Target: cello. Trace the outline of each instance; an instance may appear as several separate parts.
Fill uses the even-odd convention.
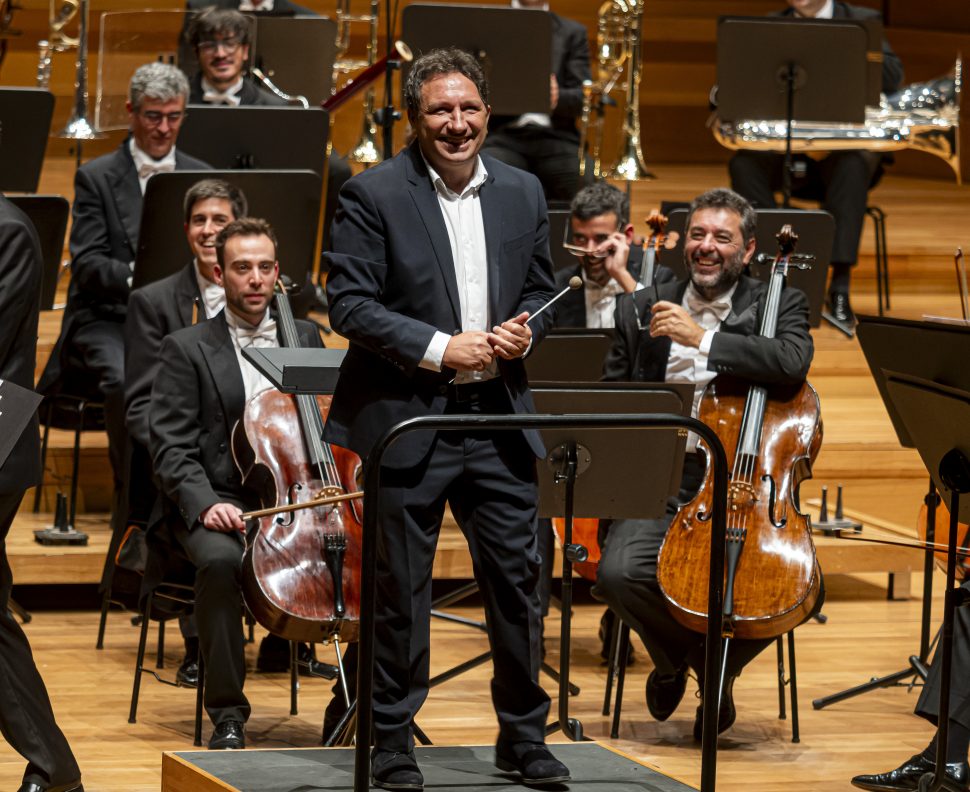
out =
[[[731,465],[728,489],[726,571],[724,620],[730,637],[770,639],[791,630],[809,616],[820,593],[821,575],[815,554],[809,518],[798,511],[796,497],[801,480],[810,477],[811,465],[820,449],[822,434],[818,396],[810,384],[762,386],[719,375],[704,390],[697,417],[717,432]],[[708,465],[702,485],[693,500],[681,507],[671,524],[659,553],[657,578],[673,618],[691,630],[706,633],[712,508],[713,472],[708,453]],[[779,233],[780,253],[775,257],[759,335],[775,337],[781,294],[789,267],[805,268],[814,257],[793,255],[797,237],[787,224]]]
[[[322,442],[323,426],[331,396],[286,395],[272,387],[253,396],[233,433],[232,450],[246,485],[258,492],[265,509],[241,516],[259,518],[259,524],[249,537],[243,563],[242,586],[247,606],[262,626],[288,640],[315,642],[356,640],[359,631],[362,518],[357,482],[362,463],[356,453]],[[298,333],[283,284],[278,280],[275,298],[283,347],[299,347]]]

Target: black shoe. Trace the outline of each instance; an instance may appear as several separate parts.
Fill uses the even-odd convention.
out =
[[[677,708],[685,693],[687,678],[687,666],[675,673],[666,675],[659,674],[655,668],[648,676],[646,684],[646,700],[648,711],[657,721],[665,721]]]
[[[396,790],[415,790],[419,791],[424,789],[424,779],[415,759],[413,750],[406,753],[401,753],[380,749],[374,749],[371,763],[373,785],[380,788]]]
[[[848,292],[830,292],[828,296],[828,306],[831,314],[834,319],[839,322],[850,327],[856,326],[856,318],[850,305]]]
[[[240,750],[245,748],[245,732],[243,723],[233,720],[228,720],[216,726],[208,744],[209,750]]]
[[[34,782],[24,782],[20,787],[18,792],[84,792],[80,779],[78,779],[67,783],[49,786],[45,786]]]
[[[279,673],[288,672],[290,668],[290,651],[289,642],[274,635],[267,635],[261,640],[256,666],[257,671],[264,673]],[[318,661],[313,656],[312,649],[308,644],[300,643],[298,647],[298,673],[303,676],[314,676],[330,680],[335,679],[337,675],[337,670],[336,666]]]
[[[337,679],[338,674],[338,669],[336,665],[331,664],[319,661],[314,657],[311,649],[308,644],[300,643],[298,651],[298,673],[303,676],[313,676],[329,680]]]
[[[736,677],[732,676],[726,679],[718,715],[718,734],[723,733],[733,725],[736,720],[737,713],[733,698],[733,685]],[[694,741],[701,742],[703,734],[703,703],[697,708],[693,730]]]
[[[925,774],[934,772],[936,767],[935,762],[919,754],[912,757],[896,769],[881,774],[869,775],[860,775],[851,779],[851,783],[856,787],[877,792],[892,792],[918,789],[920,780]],[[946,763],[945,774],[947,778],[960,784],[966,785],[970,771],[966,762]]]
[[[176,680],[179,685],[194,688],[198,686],[199,676],[199,666],[197,657],[192,657],[186,656],[176,673]]]
[[[499,770],[519,773],[523,784],[531,786],[543,786],[564,783],[570,780],[569,770],[563,763],[556,759],[544,744],[525,742],[509,744],[500,742],[496,746],[496,754],[495,763]]]

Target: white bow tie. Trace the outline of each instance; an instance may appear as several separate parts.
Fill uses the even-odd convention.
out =
[[[151,176],[158,173],[164,173],[173,172],[175,167],[175,163],[171,161],[151,161],[141,164],[138,168],[138,177],[141,179],[146,179]]]
[[[234,328],[235,334],[240,347],[241,348],[252,346],[258,341],[267,341],[273,343],[277,342],[277,328],[275,320],[267,320],[258,327],[252,329],[240,327]]]
[[[240,106],[241,100],[237,93],[229,92],[221,92],[213,90],[206,90],[203,94],[203,102],[207,104],[223,104],[232,107]]]
[[[686,295],[687,308],[693,315],[698,315],[706,311],[713,313],[722,323],[730,313],[732,306],[731,300],[723,299],[719,299],[711,301],[706,300],[689,289]]]

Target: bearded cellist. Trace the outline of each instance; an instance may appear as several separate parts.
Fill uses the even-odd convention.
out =
[[[772,339],[758,335],[767,294],[767,285],[742,273],[755,253],[756,212],[746,200],[728,189],[715,189],[698,196],[691,205],[686,226],[683,260],[689,277],[619,297],[615,316],[616,338],[604,366],[605,381],[692,382],[695,386],[693,412],[696,416],[703,388],[719,374],[727,374],[762,385],[804,382],[813,356],[807,299],[802,291],[787,286],[782,292],[776,333]],[[658,552],[678,506],[693,499],[704,477],[705,460],[692,436],[688,442],[679,494],[659,520],[620,520],[611,525],[605,539],[594,594],[606,602],[642,639],[655,666],[646,683],[647,709],[656,720],[666,720],[677,708],[686,690],[688,672],[694,670],[703,697],[705,637],[679,624],[670,613],[657,583]],[[772,639],[731,641],[718,720],[719,734],[734,723],[733,682],[747,663],[771,643]],[[701,706],[694,721],[694,739],[701,739]]]

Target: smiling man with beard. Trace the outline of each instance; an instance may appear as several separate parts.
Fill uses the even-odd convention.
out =
[[[742,273],[755,252],[756,211],[742,197],[727,189],[714,189],[693,200],[688,218],[684,254],[688,277],[618,297],[615,317],[616,339],[604,365],[605,381],[689,382],[695,385],[693,412],[696,416],[704,387],[720,373],[762,384],[801,383],[806,377],[813,355],[806,296],[798,289],[787,287],[782,291],[776,334],[772,339],[758,335],[768,292],[767,285]],[[655,666],[646,683],[647,707],[653,717],[661,721],[673,714],[685,693],[688,671],[692,669],[704,693],[705,637],[680,625],[670,614],[656,581],[657,557],[668,528],[679,505],[692,499],[704,478],[705,462],[692,435],[685,456],[680,493],[661,519],[617,521],[610,526],[604,544],[594,594],[607,603],[641,637]],[[736,640],[731,641],[717,731],[724,731],[734,723],[733,682],[745,666],[773,640]],[[694,739],[701,740],[701,711],[698,706],[694,724]]]

